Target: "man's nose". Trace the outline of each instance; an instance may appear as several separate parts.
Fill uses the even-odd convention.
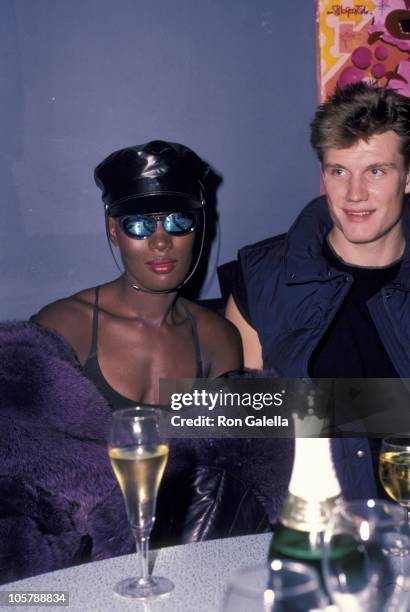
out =
[[[366,180],[360,176],[351,176],[348,183],[347,200],[353,202],[360,202],[368,200],[368,189],[366,184]]]
[[[172,236],[165,231],[162,226],[161,222],[157,222],[156,230],[148,239],[148,245],[150,249],[162,252],[167,250],[172,247]]]

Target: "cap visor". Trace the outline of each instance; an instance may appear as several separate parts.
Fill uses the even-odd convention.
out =
[[[121,202],[115,203],[109,206],[109,214],[114,217],[131,214],[153,214],[165,212],[183,211],[195,209],[200,209],[203,207],[202,203],[191,198],[173,194],[164,194],[160,195],[154,194],[153,195],[143,196],[128,199]]]

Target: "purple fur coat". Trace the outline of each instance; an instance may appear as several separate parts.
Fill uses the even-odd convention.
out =
[[[110,415],[110,410],[93,385],[81,375],[73,352],[60,338],[29,323],[9,323],[0,325],[0,582],[7,582],[31,575],[54,570],[86,560],[95,560],[131,552],[133,547],[133,539],[129,529],[120,492],[116,484],[107,455],[106,438]]]
[[[92,561],[132,552],[134,546],[121,495],[107,457],[106,440],[111,411],[94,386],[83,376],[73,351],[62,338],[31,323],[0,323],[0,584],[86,561]],[[276,520],[286,494],[293,456],[293,442],[289,440],[239,440],[186,439],[172,441],[168,463],[160,490],[157,519],[153,534],[158,546],[263,531]]]

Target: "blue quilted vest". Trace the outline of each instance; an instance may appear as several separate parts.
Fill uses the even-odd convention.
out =
[[[330,266],[322,254],[323,242],[332,225],[325,196],[314,200],[305,207],[287,234],[280,235],[243,248],[238,254],[246,287],[251,321],[258,334],[261,343],[264,368],[274,370],[282,377],[307,377],[309,359],[339,308],[353,281],[351,276]],[[368,307],[381,339],[394,366],[402,378],[410,378],[410,251],[407,245],[398,277],[386,286],[368,302]],[[333,440],[332,447],[335,463],[345,496],[349,498],[377,497],[377,487],[368,440],[363,438],[342,438]],[[404,219],[404,232],[407,239],[410,234],[409,198],[407,198]]]

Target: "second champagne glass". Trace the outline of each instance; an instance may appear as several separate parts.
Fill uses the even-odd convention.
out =
[[[342,612],[405,612],[409,599],[410,589],[408,570],[399,557],[391,553],[391,548],[406,549],[409,541],[407,533],[406,516],[403,509],[388,501],[371,499],[339,502],[333,511],[325,532],[322,566],[327,589],[333,601]]]
[[[410,435],[405,435],[401,436],[393,436],[385,438],[382,443],[379,462],[379,476],[384,489],[391,498],[407,510],[409,521],[410,523]]]
[[[262,564],[243,568],[237,572],[231,580],[225,593],[223,608],[223,612],[306,612],[323,609],[325,601],[319,585],[319,577],[313,568],[298,562],[278,559],[274,559],[268,564]]]
[[[161,437],[159,427],[158,412],[153,409],[134,407],[114,412],[109,437],[109,456],[123,495],[130,525],[135,537],[140,568],[140,576],[126,579],[117,584],[114,590],[119,595],[136,599],[148,599],[169,593],[175,586],[168,578],[149,576],[148,561],[149,538],[155,520],[156,500],[158,490],[167,461],[169,448],[167,443]]]

